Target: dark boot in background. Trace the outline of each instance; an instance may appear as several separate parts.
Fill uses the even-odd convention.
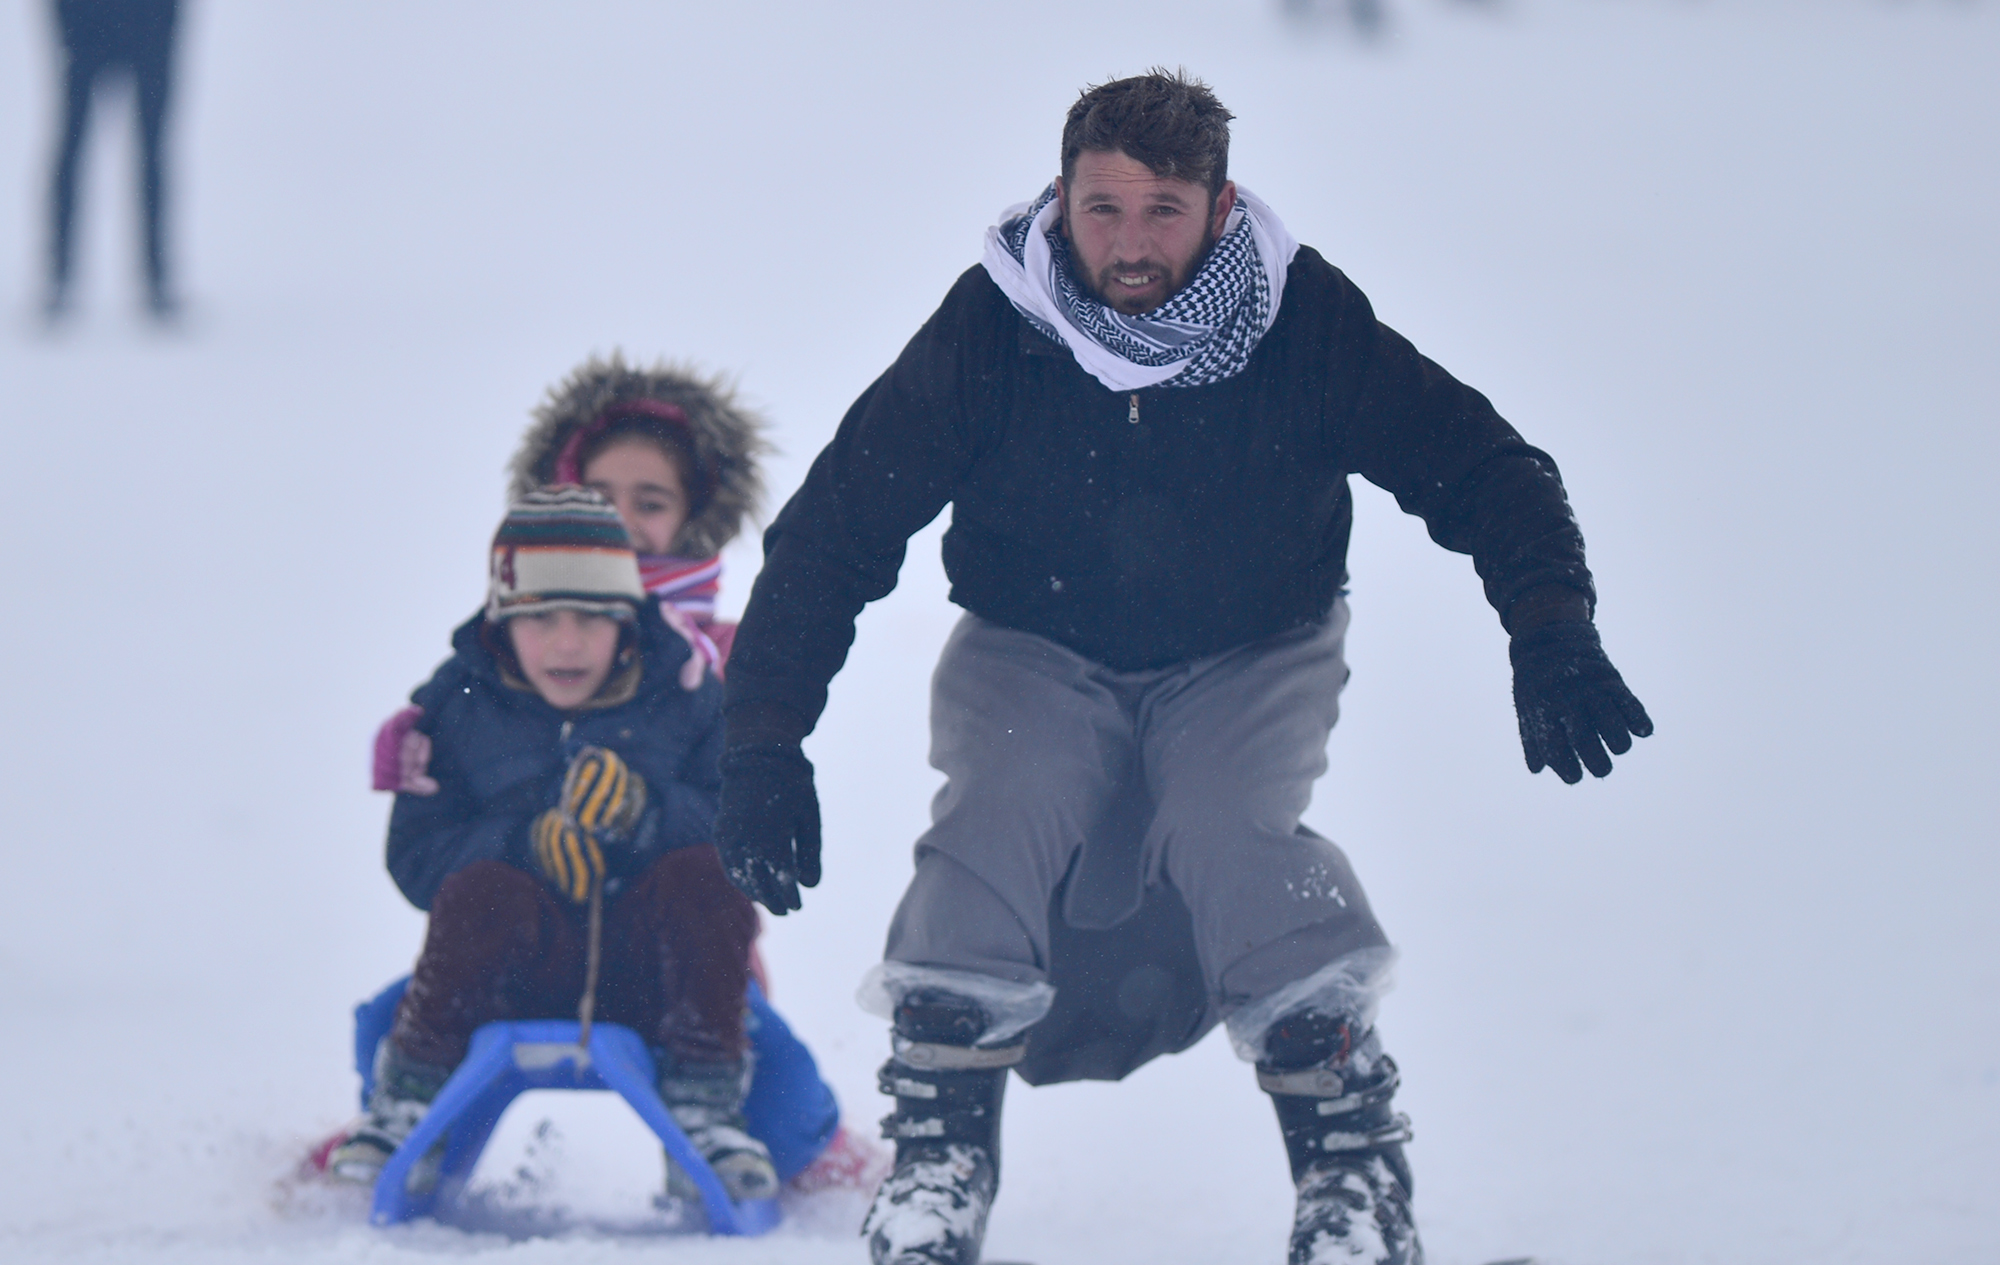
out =
[[[767,1147],[749,1133],[743,1109],[750,1078],[748,1059],[719,1063],[701,1063],[662,1057],[659,1091],[669,1113],[716,1174],[733,1201],[775,1198],[780,1185]],[[685,1173],[668,1157],[667,1197],[699,1203],[699,1193]]]
[[[432,1102],[454,1070],[450,1067],[421,1063],[403,1053],[392,1038],[383,1040],[376,1051],[373,1085],[364,1114],[348,1127],[346,1139],[327,1155],[326,1172],[338,1180],[372,1187],[390,1158],[424,1119]],[[441,1143],[411,1171],[409,1188],[420,1193],[436,1185],[442,1154]]]

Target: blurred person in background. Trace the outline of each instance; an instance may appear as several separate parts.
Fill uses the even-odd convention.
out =
[[[1653,726],[1606,656],[1594,625],[1595,586],[1556,465],[1467,387],[1377,320],[1365,295],[1227,173],[1230,114],[1199,80],[1160,71],[1088,89],[1068,112],[1056,181],[988,228],[984,257],[858,401],[773,525],[729,668],[717,842],[732,880],[779,914],[820,878],[820,808],[802,741],[818,721],[865,604],[893,590],[910,536],[951,505],[942,558],[962,615],[932,675],[931,763],[947,776],[863,1003],[891,1022],[891,1057],[880,1073],[897,1157],[864,1226],[875,1265],[973,1265],[999,1181],[1000,1117],[1006,1080],[1117,1079],[1148,1056],[1189,1047],[1220,1022],[1273,1101],[1296,1192],[1290,1265],[1420,1265],[1396,1069],[1373,1023],[1394,952],[1342,850],[1301,826],[1343,689],[1352,474],[1384,487],[1446,548],[1469,555],[1510,640],[1517,722],[1529,771],[1601,776]],[[1075,987],[1062,928],[1099,934],[1087,957],[1139,926],[1125,972],[1047,1035]],[[1152,1010],[1190,972],[1196,985],[1186,1020],[1111,1066],[1089,1054],[1123,1014]],[[1077,1139],[1117,1166],[1115,1138]],[[1146,923],[1149,902],[1171,899],[1179,915]]]
[[[1281,0],[1281,8],[1289,19],[1302,24],[1313,24],[1323,20],[1329,20],[1346,25],[1358,38],[1371,39],[1386,36],[1391,26],[1391,10],[1386,0]],[[1464,8],[1495,10],[1503,0],[1455,0],[1457,5]]]
[[[130,76],[137,124],[142,253],[146,285],[146,311],[156,319],[169,319],[179,312],[169,265],[164,222],[166,183],[163,131],[171,97],[173,54],[179,14],[179,0],[55,0],[54,13],[64,64],[63,99],[49,201],[48,284],[44,312],[51,322],[64,317],[72,308],[78,175],[92,107],[98,88],[122,76]]]
[[[1344,0],[1342,6],[1345,18],[1357,32],[1363,35],[1373,35],[1379,33],[1385,19],[1382,0]],[[1317,0],[1282,0],[1284,11],[1294,19],[1311,19],[1320,16],[1321,7]]]

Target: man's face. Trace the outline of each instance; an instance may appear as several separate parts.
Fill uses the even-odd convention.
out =
[[[1135,316],[1159,307],[1186,285],[1206,256],[1235,205],[1235,186],[1227,181],[1211,205],[1207,187],[1189,181],[1157,176],[1150,168],[1120,151],[1086,151],[1078,155],[1070,180],[1058,183],[1065,232],[1077,267],[1078,277],[1099,299],[1119,312]]]

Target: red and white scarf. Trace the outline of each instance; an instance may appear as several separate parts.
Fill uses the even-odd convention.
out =
[[[719,680],[723,673],[721,650],[708,631],[714,619],[722,569],[721,556],[693,559],[664,555],[638,555],[642,586],[658,601],[660,612],[666,623],[687,640],[694,653],[681,672],[682,685],[690,690],[699,686],[704,671],[713,671]]]

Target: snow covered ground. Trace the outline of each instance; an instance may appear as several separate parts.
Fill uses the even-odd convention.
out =
[[[6,604],[1,626],[0,1257],[10,1261],[498,1261],[861,1262],[847,1207],[819,1207],[771,1241],[679,1242],[643,1232],[656,1155],[614,1103],[577,1095],[523,1101],[482,1171],[493,1229],[365,1229],[357,1203],[286,1183],[299,1151],[352,1110],[347,1007],[408,966],[422,927],[379,868],[384,799],[364,790],[366,741],[476,603],[506,455],[540,390],[589,350],[667,353],[732,371],[777,424],[780,494],[965,266],[993,213],[1051,177],[1061,113],[1081,84],[1163,62],[1203,73],[1237,113],[1234,171],[1371,294],[1380,312],[1559,457],[1593,550],[1607,644],[1660,726],[1608,782],[1570,789],[1519,766],[1502,638],[1464,559],[1438,552],[1385,495],[1361,491],[1354,554],[1353,682],[1310,822],[1348,847],[1405,956],[1383,1031],[1405,1069],[1423,1233],[1438,1265],[1533,1253],[1554,1264],[2000,1261],[2000,854],[1995,823],[1995,469],[2000,327],[2000,6],[1968,0],[1515,0],[1497,7],[1401,0],[1374,45],[1263,3],[573,5],[194,2],[179,125],[179,206],[193,319],[166,335],[131,319],[125,128],[103,131],[91,167],[83,318],[55,337],[31,321],[51,77],[41,3],[0,5],[0,451]],[[1013,1093],[994,1260],[1278,1261],[1290,1208],[1277,1132],[1248,1072],[1217,1038],[1126,1082]],[[950,620],[932,530],[916,543],[899,593],[870,611],[818,735],[829,877],[767,940],[780,1005],[814,1045],[855,1122],[873,1121],[882,1031],[850,1002],[899,891],[935,779],[922,760],[926,673]],[[505,1233],[529,1209],[568,1219],[553,1237]],[[731,554],[738,603],[757,562],[749,548]]]

